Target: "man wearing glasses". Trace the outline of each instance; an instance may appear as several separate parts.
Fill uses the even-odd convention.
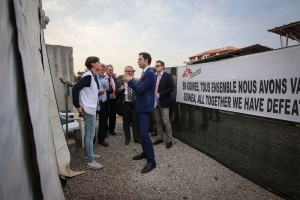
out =
[[[125,145],[129,145],[131,136],[130,131],[130,125],[128,124],[132,123],[133,135],[135,144],[136,143],[141,143],[138,133],[136,119],[135,110],[134,112],[135,96],[135,92],[132,88],[128,87],[128,83],[124,82],[118,82],[118,84],[116,92],[121,99],[122,97],[122,104],[124,107],[124,112],[122,117],[123,121],[123,128],[125,135]],[[126,66],[124,72],[133,78],[134,74],[134,69],[130,66]],[[134,80],[136,83],[138,82]]]
[[[98,144],[100,144],[108,148],[109,144],[105,142],[105,140],[107,132],[107,125],[109,105],[108,101],[110,96],[108,96],[112,93],[112,89],[109,84],[109,80],[108,76],[105,75],[106,69],[107,68],[105,64],[101,63],[101,68],[98,72],[96,76],[96,82],[99,90],[98,91],[100,108],[99,115],[98,137]]]
[[[164,62],[159,60],[160,61],[157,61],[155,66],[157,75],[155,94],[157,97],[159,101],[158,105],[155,108],[154,112],[156,123],[158,133],[157,140],[153,142],[153,146],[158,144],[163,143],[163,126],[164,126],[166,133],[166,148],[168,149],[172,147],[172,130],[169,115],[169,109],[170,105],[172,105],[171,93],[173,92],[174,88],[174,82],[171,74],[164,72],[164,68],[165,66]]]

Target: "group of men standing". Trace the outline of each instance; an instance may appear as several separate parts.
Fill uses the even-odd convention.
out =
[[[113,66],[101,64],[98,58],[86,66],[90,65],[94,72],[87,75],[92,75],[96,72],[94,77],[98,90],[98,102],[99,124],[97,140],[99,144],[108,147],[109,145],[105,140],[108,134],[115,135],[116,113],[115,107],[119,97],[123,106],[123,128],[125,136],[125,145],[129,145],[131,137],[130,130],[130,125],[132,126],[134,142],[142,144],[142,153],[133,157],[133,160],[147,159],[147,163],[140,173],[145,173],[150,171],[156,167],[153,145],[157,145],[163,142],[163,134],[165,129],[166,135],[166,148],[172,148],[172,130],[169,115],[169,108],[172,103],[171,94],[174,89],[174,82],[171,74],[164,72],[165,63],[161,60],[157,61],[155,67],[156,71],[156,75],[150,66],[152,58],[149,53],[143,52],[139,54],[138,65],[143,71],[141,78],[137,81],[134,77],[134,69],[130,66],[126,66],[124,70],[124,76],[120,82],[113,75]],[[82,86],[73,88],[76,92],[72,100],[77,99],[74,104],[78,111],[84,114],[83,103],[79,97],[82,89],[92,84],[92,80],[88,79],[86,84],[78,83]],[[148,131],[151,112],[154,112],[158,132],[157,139],[152,143]],[[89,160],[88,166],[95,169],[103,168],[96,163],[96,167],[92,167],[92,163],[97,156],[93,154],[91,148],[86,152]],[[92,133],[84,139],[90,140]],[[101,67],[98,69],[97,63],[100,63]]]

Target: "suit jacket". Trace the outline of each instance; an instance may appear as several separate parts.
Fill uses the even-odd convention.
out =
[[[154,96],[156,81],[155,75],[152,69],[149,67],[146,71],[143,76],[137,84],[134,80],[130,80],[128,83],[131,88],[136,92],[135,111],[138,113],[149,112],[153,112],[154,110]]]
[[[163,74],[161,77],[158,88],[158,92],[160,96],[159,103],[159,105],[163,108],[169,108],[171,104],[172,100],[171,99],[171,93],[173,92],[174,88],[174,82],[173,78],[171,74],[166,72],[163,72]]]
[[[121,91],[119,89],[123,84],[124,86],[124,82],[123,82],[120,80],[118,80],[117,82],[116,91],[117,95],[118,93],[119,99],[122,95],[122,104],[124,105],[125,100],[126,96],[125,93],[125,89]],[[132,100],[134,106],[135,103],[136,93],[133,89],[132,91]],[[134,81],[137,83],[138,83],[135,79]]]

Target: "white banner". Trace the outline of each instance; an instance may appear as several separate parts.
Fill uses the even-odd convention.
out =
[[[183,103],[229,111],[259,116],[298,122],[300,122],[300,46],[297,46],[289,48],[234,58],[216,62],[212,62],[201,64],[178,67],[177,97],[177,101]]]

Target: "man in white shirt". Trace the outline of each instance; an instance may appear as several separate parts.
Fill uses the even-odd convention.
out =
[[[119,81],[121,82],[118,82],[118,86],[116,91],[120,99],[121,97],[122,99],[122,103],[124,110],[122,118],[123,120],[123,128],[125,136],[125,145],[129,145],[131,137],[130,130],[130,123],[132,123],[133,135],[135,144],[136,143],[141,143],[138,133],[137,127],[136,116],[134,109],[135,97],[135,92],[132,88],[128,87],[128,83]],[[133,77],[134,75],[134,69],[130,66],[126,66],[124,70],[124,72]],[[136,79],[135,82],[137,83]]]

